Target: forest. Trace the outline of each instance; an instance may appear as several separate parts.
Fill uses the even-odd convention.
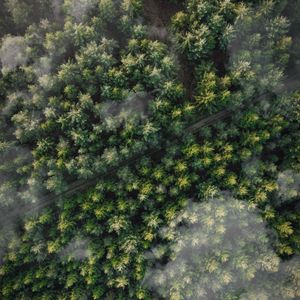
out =
[[[0,0],[0,299],[7,300],[163,300],[300,300],[300,0]]]

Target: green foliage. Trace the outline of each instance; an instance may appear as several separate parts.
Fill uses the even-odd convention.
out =
[[[166,299],[187,299],[211,296],[222,299],[274,298],[274,290],[283,299],[297,299],[299,295],[299,261],[291,256],[300,254],[299,199],[300,145],[299,131],[300,101],[299,93],[280,93],[280,87],[290,61],[289,49],[296,47],[288,33],[290,22],[283,16],[275,1],[180,1],[183,8],[172,17],[170,31],[173,35],[166,43],[151,37],[151,28],[158,25],[156,15],[152,22],[144,17],[151,4],[141,0],[121,1],[63,1],[64,14],[57,23],[52,19],[41,21],[50,2],[7,1],[16,26],[27,27],[23,36],[16,37],[27,55],[25,60],[8,68],[0,77],[0,158],[0,207],[4,217],[11,208],[23,209],[35,202],[42,207],[40,211],[26,216],[20,224],[15,238],[4,238],[5,226],[0,235],[0,242],[7,240],[0,269],[0,297],[6,299],[158,299],[159,295]],[[170,266],[178,257],[174,251],[180,247],[179,238],[192,224],[198,224],[206,234],[210,251],[192,252],[188,260],[193,262],[187,269],[179,267],[175,282],[171,274],[155,275],[155,284],[147,283],[146,277],[156,265]],[[223,110],[228,113],[226,119],[214,119],[191,133],[190,125]],[[78,192],[61,195],[45,204],[40,197],[50,192],[60,193],[71,188]],[[233,241],[229,235],[231,221],[246,234]],[[220,190],[231,194],[228,201],[213,202]],[[245,248],[249,231],[253,244]],[[5,36],[1,46],[3,51],[9,49],[4,42],[9,36]],[[83,181],[88,187],[83,191],[77,188]],[[184,213],[189,205],[200,209]],[[192,242],[198,244],[198,236]]]
[[[52,1],[48,0],[3,0],[4,4],[7,11],[11,16],[13,22],[15,26],[18,31],[24,31],[30,24],[37,23],[41,20],[47,17],[53,19],[53,12]]]

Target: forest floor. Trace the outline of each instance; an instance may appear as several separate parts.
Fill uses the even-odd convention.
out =
[[[172,35],[169,29],[172,16],[173,16],[178,12],[184,9],[182,4],[176,4],[169,1],[163,0],[146,0],[144,7],[144,18],[146,22],[153,31],[152,33],[154,39],[162,40],[164,42],[169,46],[171,50],[174,49],[174,44],[173,40]],[[192,94],[192,85],[194,76],[193,72],[193,68],[182,55],[176,55],[178,66],[178,77],[179,81],[183,84],[185,88],[187,93],[187,97],[190,97]]]
[[[144,11],[144,16],[147,22],[148,20],[151,25],[160,27],[160,26],[164,27],[169,25],[171,17],[183,8],[183,6],[179,4],[170,3],[169,1],[163,0],[149,0],[145,2]]]

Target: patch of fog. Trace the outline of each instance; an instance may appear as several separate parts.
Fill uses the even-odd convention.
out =
[[[278,186],[278,193],[282,200],[284,200],[298,197],[300,194],[300,174],[292,170],[286,170],[284,171],[279,173],[278,176],[277,182]]]
[[[263,93],[267,91],[271,91],[275,93],[280,93],[283,87],[284,69],[277,60],[275,52],[270,51],[267,47],[272,47],[271,44],[275,44],[278,38],[274,32],[274,28],[278,26],[277,30],[284,34],[288,34],[289,23],[287,19],[283,17],[270,18],[264,13],[260,12],[255,8],[251,8],[241,4],[245,8],[240,10],[240,14],[234,24],[229,26],[224,32],[223,38],[226,45],[229,58],[227,66],[233,75],[233,79],[237,81],[242,87],[247,98],[252,96],[255,92]],[[270,10],[274,8],[274,3],[271,1],[264,3],[265,8]],[[290,41],[289,37],[285,37],[283,41],[288,45]]]
[[[40,77],[46,75],[50,73],[52,68],[52,60],[51,58],[47,56],[43,56],[38,59],[33,66],[34,71],[37,77]]]
[[[44,192],[40,178],[26,178],[27,175],[23,175],[22,179],[24,183],[21,187],[18,182],[19,177],[12,174],[13,170],[22,170],[22,168],[27,166],[32,160],[32,154],[29,148],[17,145],[13,143],[8,143],[5,148],[2,149],[0,156],[1,161],[5,162],[2,166],[2,171],[0,175],[0,252],[1,256],[6,252],[12,238],[19,236],[19,227],[27,217],[33,214],[37,214],[41,211],[38,206],[42,203]]]
[[[149,36],[150,38],[162,41],[164,41],[168,39],[168,35],[169,35],[167,30],[166,27],[160,27],[153,25],[151,26],[149,26],[148,29]]]
[[[152,96],[144,92],[139,92],[135,93],[131,93],[124,101],[120,102],[107,102],[102,105],[100,112],[100,116],[104,119],[104,124],[108,127],[115,126],[119,126],[123,122],[130,118],[134,117],[140,119],[144,119],[148,117],[149,111],[149,103],[152,99]]]
[[[30,94],[28,91],[22,90],[24,91],[16,91],[8,95],[5,100],[5,104],[2,108],[0,114],[0,115],[5,116],[11,116],[16,109],[17,105],[25,100],[31,99],[30,98]]]
[[[51,5],[53,13],[55,20],[60,21],[62,20],[62,12],[63,0],[52,0],[52,1]]]
[[[271,247],[271,234],[268,230],[256,208],[234,198],[224,193],[206,202],[198,203],[189,203],[184,211],[171,221],[168,226],[161,230],[160,235],[164,242],[168,241],[171,246],[167,246],[163,243],[154,248],[146,255],[153,264],[147,271],[142,285],[165,299],[191,299],[195,300],[226,299],[237,296],[241,299],[294,299],[300,296],[300,259],[296,257],[289,261],[282,261]],[[169,261],[164,264],[160,263],[169,251],[171,253]]]
[[[65,5],[67,13],[73,17],[74,17],[75,21],[79,23],[83,21],[85,17],[89,12],[90,10],[94,8],[98,1],[96,0],[65,0]]]
[[[21,242],[18,235],[16,234],[15,225],[14,223],[7,224],[7,222],[4,227],[1,221],[3,216],[4,215],[0,212],[0,262],[0,266],[3,264],[4,258],[6,255],[8,250],[14,250],[18,248],[21,244]]]
[[[252,179],[259,174],[259,170],[262,165],[262,161],[257,157],[254,157],[249,160],[246,160],[248,161],[242,163],[242,168],[243,172],[248,178]]]
[[[2,66],[2,73],[5,73],[10,71],[14,69],[18,66],[22,66],[26,64],[28,59],[28,56],[26,52],[26,45],[23,37],[19,36],[5,36],[2,41],[2,45],[0,51],[0,58]]]
[[[68,245],[61,250],[60,255],[61,259],[66,259],[70,260],[71,259],[80,260],[80,261],[90,257],[90,251],[88,248],[89,241],[87,239],[75,238],[68,243]]]

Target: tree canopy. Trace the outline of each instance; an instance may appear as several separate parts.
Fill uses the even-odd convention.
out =
[[[300,295],[300,136],[300,93],[297,86],[297,72],[299,64],[299,35],[297,31],[299,5],[295,1],[163,0],[63,0],[8,0],[0,3],[0,110],[0,207],[1,211],[0,250],[0,299],[285,299],[298,299]]]

